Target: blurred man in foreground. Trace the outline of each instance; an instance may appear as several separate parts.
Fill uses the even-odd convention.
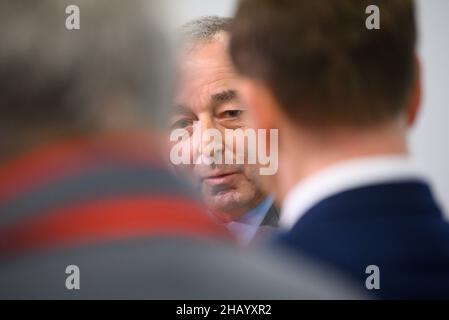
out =
[[[280,128],[279,173],[272,182],[277,196],[283,203],[280,224],[288,232],[278,241],[283,245],[343,271],[357,281],[360,286],[383,298],[449,298],[449,228],[426,180],[410,163],[406,140],[407,130],[415,121],[420,98],[420,78],[415,49],[416,43],[415,8],[412,0],[360,1],[334,0],[329,1],[241,0],[231,38],[231,56],[242,76],[242,96],[257,128]],[[380,29],[367,29],[365,21],[370,16],[365,13],[367,7],[376,4],[380,13]]]
[[[176,108],[171,119],[171,129],[187,128],[192,136],[195,121],[201,121],[201,130],[216,129],[224,135],[225,130],[248,129],[246,109],[239,96],[239,90],[236,73],[229,58],[227,47],[231,18],[203,17],[192,21],[183,26],[182,31],[183,41],[177,80]],[[273,198],[265,193],[260,187],[258,166],[254,164],[218,164],[212,162],[208,164],[175,165],[178,172],[190,173],[197,182],[206,203],[213,214],[223,221],[241,244],[248,244],[255,236],[260,226],[276,227],[278,222],[278,213],[273,203]],[[191,153],[195,159],[200,156],[198,149],[207,150],[206,145],[209,141],[204,139],[198,147],[189,141]],[[228,149],[236,159],[236,148],[224,142],[221,151],[223,155]]]
[[[156,123],[165,123],[160,117],[162,106],[166,106],[166,80],[171,68],[165,59],[169,55],[154,18],[160,15],[156,1],[86,0],[58,0],[24,1],[13,0],[0,2],[0,200],[0,299],[148,298],[209,299],[305,298],[348,297],[343,287],[333,285],[304,265],[303,278],[276,259],[259,255],[248,258],[225,243],[226,236],[189,195],[190,191],[173,178],[161,164],[155,140]],[[80,15],[80,29],[66,30],[66,7],[78,6]]]

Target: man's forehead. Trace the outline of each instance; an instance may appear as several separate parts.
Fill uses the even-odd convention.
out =
[[[229,36],[228,32],[219,32],[211,38],[197,40],[193,40],[190,44],[185,44],[181,50],[179,64],[180,69],[186,69],[203,67],[203,68],[220,66],[234,69],[228,50]]]
[[[233,89],[226,89],[209,94],[205,99],[208,99],[202,103],[198,104],[192,103],[188,103],[191,101],[178,101],[175,106],[175,114],[183,114],[192,112],[202,111],[205,109],[210,109],[226,103],[234,101],[239,98],[237,90]]]
[[[238,77],[229,58],[224,41],[216,41],[210,41],[200,44],[181,57],[180,66],[180,72],[177,81],[177,89],[176,100],[177,104],[182,105],[189,109],[199,107],[201,109],[217,103],[222,103],[238,98]]]
[[[228,52],[228,48],[230,40],[230,34],[225,31],[220,31],[212,36],[202,39],[191,39],[185,42],[181,46],[181,53],[185,54],[194,53],[194,52],[209,46],[211,46],[221,50],[224,52]]]

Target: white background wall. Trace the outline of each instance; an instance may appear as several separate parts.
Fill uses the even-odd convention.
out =
[[[422,72],[424,92],[421,114],[417,125],[412,131],[410,137],[411,150],[414,159],[430,176],[434,184],[434,188],[441,203],[449,214],[449,79],[449,0],[418,0],[418,20],[420,32],[419,45],[419,52],[423,68]],[[204,15],[232,16],[237,0],[215,0],[211,1],[197,0],[166,0],[165,2],[173,16],[171,24],[178,26],[194,18]]]
[[[447,213],[449,212],[449,18],[449,0],[418,0],[418,21],[420,29],[419,49],[422,65],[422,77],[424,93],[421,114],[416,127],[412,130],[410,138],[411,150],[414,158],[430,175],[434,184],[437,194]]]

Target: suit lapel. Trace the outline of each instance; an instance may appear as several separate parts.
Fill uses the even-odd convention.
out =
[[[273,204],[268,211],[268,212],[265,217],[261,224],[261,226],[264,226],[277,227],[279,222],[279,212],[275,205]]]

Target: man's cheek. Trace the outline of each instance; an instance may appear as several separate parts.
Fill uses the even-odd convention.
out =
[[[256,164],[252,165],[246,165],[244,168],[244,173],[245,175],[247,180],[251,183],[256,184],[258,185],[261,177],[259,173],[259,166]]]
[[[244,174],[238,174],[235,179],[233,179],[232,183],[228,186],[230,190],[232,190],[236,192],[237,193],[246,194],[250,192],[252,188],[252,184],[251,183]]]

